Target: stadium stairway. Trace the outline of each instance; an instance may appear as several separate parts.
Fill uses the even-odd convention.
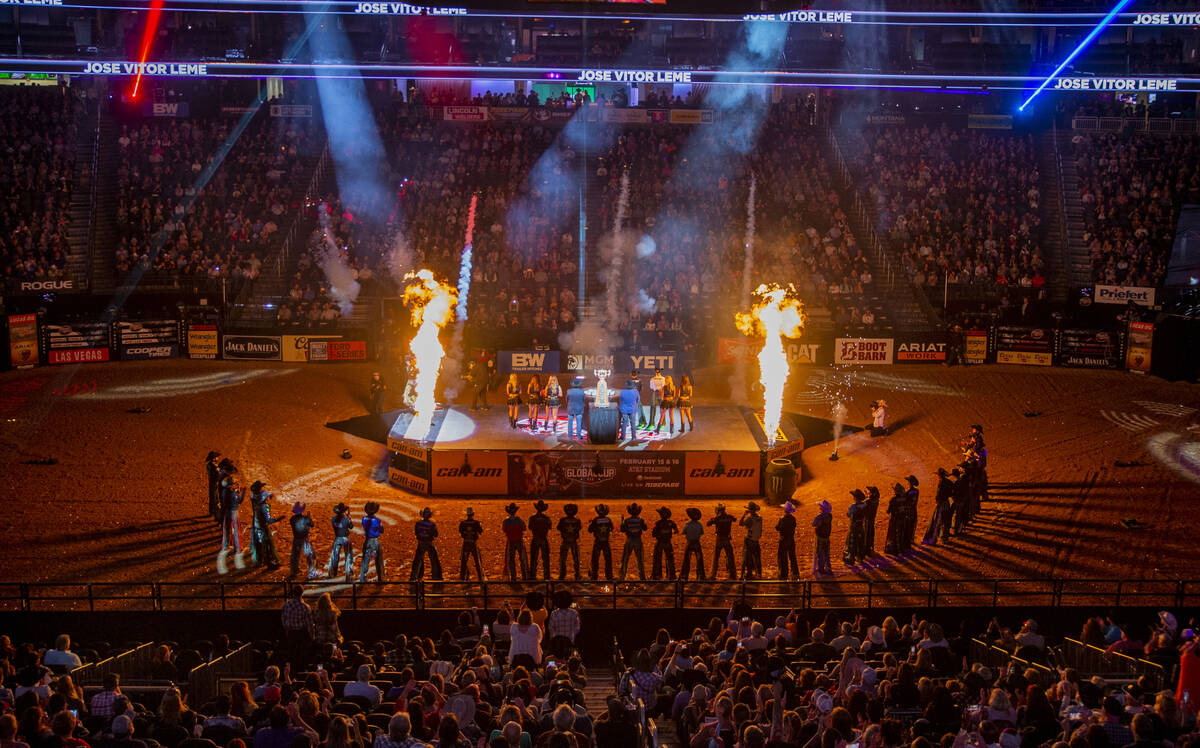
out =
[[[91,278],[89,250],[92,224],[92,204],[96,188],[95,160],[98,153],[98,137],[99,133],[98,102],[89,101],[77,119],[75,147],[76,173],[69,211],[68,227],[69,249],[67,257],[67,269],[72,278]]]
[[[1057,131],[1056,136],[1056,144],[1060,157],[1062,192],[1065,209],[1064,217],[1067,237],[1067,247],[1066,258],[1068,262],[1066,276],[1071,286],[1089,285],[1091,281],[1091,264],[1087,246],[1084,240],[1085,228],[1082,202],[1079,186],[1079,180],[1073,156],[1070,131]]]
[[[1068,284],[1067,237],[1061,153],[1059,149],[1055,131],[1043,131],[1037,135],[1035,142],[1040,178],[1039,188],[1042,198],[1040,207],[1043,215],[1042,240],[1045,252],[1046,272],[1050,300],[1058,305],[1066,301]]]
[[[96,158],[95,200],[92,206],[93,235],[90,244],[90,261],[93,292],[114,290],[115,286],[115,252],[117,244],[116,214],[118,205],[118,181],[117,174],[120,156],[118,150],[116,125],[109,112],[101,104],[102,109],[98,119],[99,136],[96,142],[98,151]]]

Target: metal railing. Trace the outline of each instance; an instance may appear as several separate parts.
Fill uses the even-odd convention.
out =
[[[1161,134],[1195,134],[1200,130],[1196,119],[1163,118],[1098,117],[1077,117],[1072,119],[1072,130],[1092,132],[1118,132],[1130,126],[1135,132]]]
[[[1064,666],[1073,668],[1089,676],[1098,675],[1108,680],[1134,680],[1144,676],[1149,677],[1159,689],[1166,683],[1169,674],[1161,664],[1119,653],[1110,653],[1105,650],[1067,637],[1058,650]]]
[[[193,668],[188,675],[188,686],[191,703],[202,704],[218,695],[220,678],[248,673],[253,669],[253,650],[250,644],[245,644],[239,648],[221,657]]]
[[[330,155],[328,135],[326,135],[325,146],[314,168],[302,201],[302,208],[295,217],[282,243],[276,259],[275,273],[277,278],[282,280],[288,268],[301,225],[303,224],[307,206],[311,204],[322,181],[328,165]],[[307,237],[299,237],[303,240]]]
[[[886,282],[889,290],[894,289],[896,273],[889,255],[878,238],[875,228],[877,217],[869,211],[862,201],[836,136],[831,128],[826,128],[826,135],[842,182],[853,197],[854,201],[852,208],[858,218],[859,224],[866,234],[863,238],[865,244],[871,251],[880,264],[884,277],[876,280],[879,283]]]
[[[1137,606],[1180,607],[1200,605],[1200,580],[1065,579],[1061,578],[923,578],[876,580],[836,579],[778,580],[514,581],[398,580],[381,583],[312,583],[305,586],[305,594],[318,595],[328,591],[340,608],[352,610],[455,610],[473,606],[484,608],[537,590],[550,597],[558,590],[568,590],[579,603],[593,609],[697,609],[724,608],[738,599],[760,607],[808,609],[920,607],[925,608],[969,607],[990,608],[1021,606],[1068,607]],[[231,610],[277,609],[289,598],[290,582],[215,581],[211,582],[79,583],[0,583],[0,610],[39,611],[148,610],[152,611]]]

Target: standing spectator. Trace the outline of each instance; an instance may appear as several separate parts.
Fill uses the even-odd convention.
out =
[[[327,591],[318,598],[316,611],[313,615],[314,629],[314,640],[318,646],[329,645],[340,645],[342,641],[338,620],[340,616],[340,611],[332,601]]]
[[[580,615],[575,605],[570,599],[569,593],[560,590],[554,595],[555,610],[551,612],[547,623],[547,627],[552,648],[555,638],[562,637],[574,644],[580,630],[581,624]]]
[[[303,590],[300,585],[294,585],[291,592],[291,597],[284,605],[281,612],[281,621],[284,630],[288,660],[298,666],[306,665],[313,638],[313,619],[311,609],[302,598]]]
[[[509,651],[509,662],[510,666],[525,664],[529,666],[536,666],[542,662],[542,651],[541,644],[542,632],[541,628],[532,622],[532,618],[529,610],[523,608],[517,616],[517,622],[510,626],[509,633],[511,641]],[[511,613],[511,609],[506,602],[506,609]]]

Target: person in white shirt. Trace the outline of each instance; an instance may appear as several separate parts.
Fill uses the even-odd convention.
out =
[[[661,368],[656,368],[654,375],[650,380],[651,399],[649,423],[652,428],[657,423],[659,416],[659,411],[662,404],[663,391],[666,380],[662,372]]]
[[[70,651],[71,640],[68,634],[60,634],[56,640],[55,649],[46,651],[43,657],[43,664],[50,667],[62,666],[70,670],[82,667],[82,661],[76,654]]]
[[[787,620],[785,616],[778,616],[775,620],[775,626],[767,631],[765,635],[769,643],[773,645],[777,637],[783,636],[785,641],[788,645],[792,645],[792,636],[786,625]]]
[[[765,650],[770,643],[764,635],[764,627],[762,623],[754,622],[751,628],[751,635],[743,640],[743,645],[746,650]]]
[[[541,627],[533,623],[529,609],[522,609],[519,614],[516,623],[510,626],[510,635],[509,662],[510,666],[514,664],[514,659],[520,655],[527,655],[533,658],[534,662],[540,664],[542,660],[541,640],[542,636],[542,631]]]
[[[1018,644],[1022,647],[1031,646],[1041,650],[1045,649],[1044,639],[1038,632],[1038,627],[1037,622],[1033,619],[1028,619],[1024,624],[1022,628],[1015,638]]]
[[[344,691],[344,697],[358,696],[367,699],[373,708],[381,703],[382,693],[379,688],[371,684],[372,670],[370,665],[361,665],[357,671],[357,680],[346,685]]]
[[[839,654],[847,647],[852,647],[857,650],[861,645],[861,640],[857,637],[853,635],[853,625],[847,621],[841,624],[840,630],[841,634],[829,643]]]

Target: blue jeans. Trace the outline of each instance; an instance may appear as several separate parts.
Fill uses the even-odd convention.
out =
[[[359,582],[366,582],[368,569],[373,561],[376,568],[377,577],[376,582],[381,584],[384,579],[383,573],[384,567],[380,541],[378,538],[369,538],[364,542],[362,555]]]
[[[582,413],[574,414],[568,413],[568,438],[582,438]]]
[[[628,438],[632,439],[636,437],[637,414],[633,413],[620,413],[620,422],[618,438],[624,438],[623,436],[626,432],[626,428],[628,428]]]

